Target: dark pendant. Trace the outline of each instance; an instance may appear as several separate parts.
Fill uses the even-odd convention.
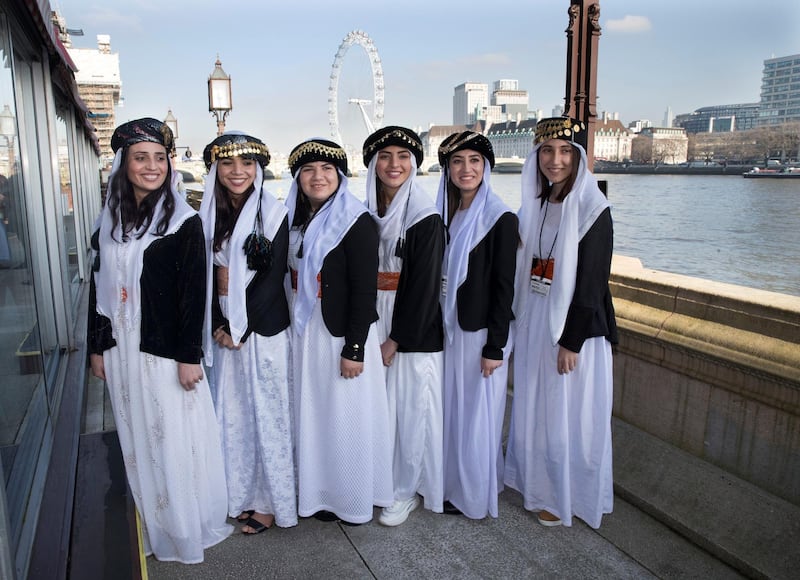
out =
[[[394,256],[400,258],[404,258],[405,246],[405,240],[402,238],[398,238],[395,249]]]

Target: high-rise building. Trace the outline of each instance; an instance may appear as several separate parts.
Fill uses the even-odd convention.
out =
[[[491,105],[499,106],[502,116],[502,121],[515,121],[519,122],[528,119],[528,114],[529,98],[528,91],[520,90],[518,80],[508,79],[494,81],[494,87],[491,98]]]
[[[777,125],[789,122],[800,122],[800,54],[790,56],[768,59],[764,61],[759,114],[759,125]]]
[[[672,127],[674,118],[672,109],[668,106],[665,112],[663,120],[663,127]]]
[[[489,105],[488,89],[488,85],[484,83],[467,82],[455,87],[453,99],[453,125],[471,125],[481,117],[481,110]]]
[[[72,48],[68,34],[64,33],[61,38],[78,69],[75,73],[79,94],[89,109],[89,117],[96,130],[101,152],[101,159],[108,164],[112,161],[114,156],[110,144],[111,137],[116,126],[115,108],[120,102],[122,84],[120,78],[119,53],[111,53],[110,35],[97,35],[98,49]]]

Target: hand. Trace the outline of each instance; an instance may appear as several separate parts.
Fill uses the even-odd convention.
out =
[[[240,345],[234,344],[231,335],[225,331],[222,326],[213,332],[212,336],[215,342],[221,346],[229,349],[238,350],[240,349]]]
[[[499,368],[503,365],[503,361],[499,360],[489,359],[482,357],[481,360],[481,371],[484,377],[487,378],[492,375],[495,369]]]
[[[106,380],[105,372],[104,367],[104,357],[100,354],[90,354],[90,363],[92,374],[97,378],[102,380]]]
[[[559,374],[567,374],[575,369],[578,363],[578,353],[573,352],[560,345],[557,357],[557,370]]]
[[[391,365],[393,361],[394,357],[399,345],[392,338],[387,338],[387,340],[380,346],[383,363],[387,367]]]
[[[343,378],[349,379],[358,377],[363,371],[364,362],[352,361],[341,357],[340,362],[340,373]]]
[[[179,382],[186,391],[191,391],[195,389],[197,383],[199,383],[203,378],[202,368],[200,364],[179,363],[178,362],[178,368]]]

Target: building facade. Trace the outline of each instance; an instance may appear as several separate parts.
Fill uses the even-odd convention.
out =
[[[791,122],[800,122],[800,54],[764,60],[764,65],[760,99],[759,126],[778,125]]]
[[[510,121],[502,123],[496,123],[489,128],[486,135],[492,145],[496,158],[512,158],[514,157],[525,158],[532,149],[537,121],[536,119],[518,121]]]
[[[649,127],[643,129],[631,142],[631,160],[642,163],[665,164],[678,164],[687,162],[688,146],[688,138],[684,129],[680,128],[665,128]]]
[[[87,359],[85,344],[87,281],[90,269],[90,232],[101,205],[99,147],[86,105],[79,96],[74,74],[77,67],[55,33],[49,1],[24,2],[0,0],[0,107],[2,111],[0,155],[0,385],[0,579],[66,578],[80,422],[84,399]]]
[[[120,78],[119,54],[111,52],[110,36],[106,35],[97,35],[98,49],[85,49],[72,47],[65,27],[60,30],[64,44],[77,67],[75,75],[79,93],[89,110],[89,116],[96,129],[98,140],[100,145],[102,162],[106,165],[110,165],[114,156],[110,144],[111,137],[116,126],[115,108],[120,102],[122,84]]]
[[[759,103],[746,103],[744,104],[718,105],[699,108],[691,113],[676,116],[674,125],[685,129],[687,133],[694,134],[701,133],[743,131],[754,128],[758,125],[760,107]]]
[[[471,125],[479,119],[480,113],[484,108],[489,106],[488,84],[484,83],[466,82],[454,88],[453,103],[453,125]]]
[[[606,161],[621,162],[631,158],[631,149],[634,136],[618,119],[613,119],[606,116],[602,120],[598,120],[595,124],[594,147],[594,158],[598,161]]]
[[[529,96],[527,91],[519,89],[519,84],[518,80],[508,79],[494,81],[494,87],[491,98],[491,104],[500,107],[502,116],[498,121],[522,121],[528,119]]]

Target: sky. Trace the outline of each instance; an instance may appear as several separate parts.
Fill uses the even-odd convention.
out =
[[[85,35],[71,37],[74,48],[95,48],[97,34],[109,34],[112,51],[119,55],[124,104],[115,111],[119,123],[146,116],[163,119],[170,108],[178,121],[178,146],[189,146],[196,156],[216,135],[216,123],[208,108],[207,82],[218,56],[232,82],[233,108],[226,122],[226,130],[240,130],[264,140],[274,155],[288,154],[295,145],[310,137],[329,137],[328,98],[331,70],[339,46],[350,31],[361,30],[370,36],[380,55],[385,83],[384,125],[401,125],[420,130],[452,123],[453,88],[466,81],[492,84],[499,79],[518,79],[520,88],[529,91],[529,107],[550,116],[554,107],[565,102],[567,0],[494,0],[484,3],[462,0],[321,0],[136,0],[51,0],[51,6],[65,17],[68,29],[82,29]],[[661,126],[668,106],[675,115],[712,105],[758,102],[764,60],[800,53],[800,2],[793,0],[600,0],[601,33],[598,50],[597,112],[618,113],[623,125],[643,118]],[[365,50],[354,44],[342,58],[338,106],[342,141],[359,149],[367,133],[357,106],[346,103],[349,98],[373,99],[373,82]]]

